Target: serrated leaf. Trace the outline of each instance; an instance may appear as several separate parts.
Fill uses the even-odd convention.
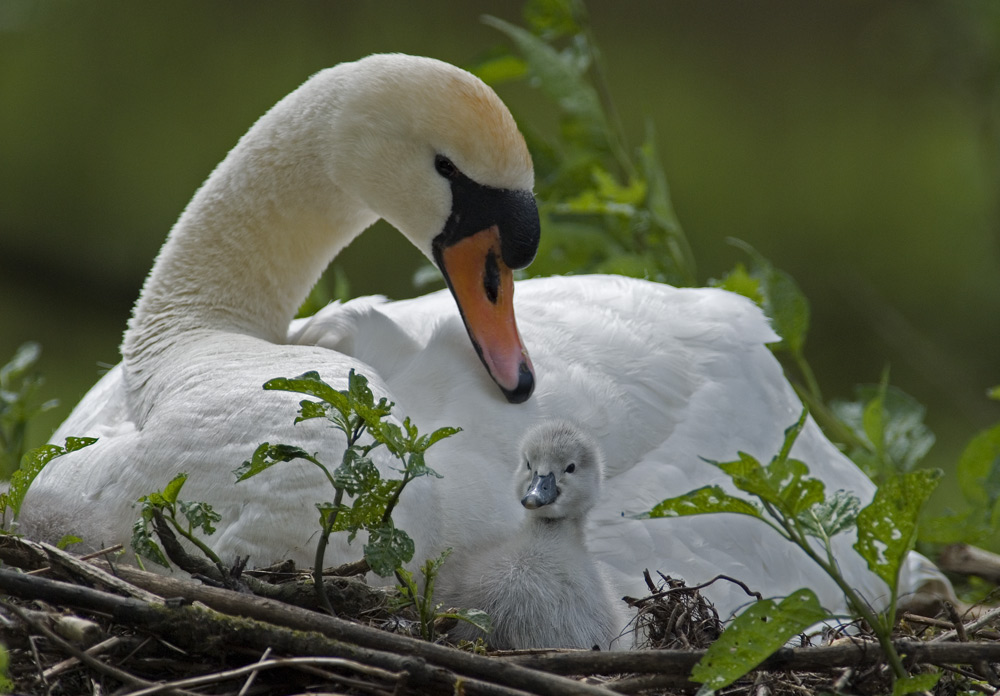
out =
[[[438,442],[462,432],[462,428],[458,427],[442,427],[433,431],[421,445],[420,450],[425,451]]]
[[[171,505],[175,504],[179,493],[188,477],[187,473],[181,473],[171,480],[163,490],[161,494],[163,500],[166,504]]]
[[[756,459],[741,451],[739,460],[714,464],[731,476],[734,484],[739,489],[756,496],[765,502],[775,506],[788,517],[797,517],[800,513],[825,499],[825,486],[820,480],[808,477],[809,470],[806,464],[798,460],[776,458],[765,467],[760,466]]]
[[[214,523],[221,521],[221,516],[215,512],[211,505],[203,502],[183,501],[178,501],[178,507],[181,513],[187,520],[190,528],[195,529],[200,528],[205,534],[212,535],[215,531]]]
[[[916,693],[929,692],[935,687],[942,675],[940,671],[909,676],[896,680],[893,685],[893,696],[906,696],[907,694]]]
[[[466,622],[487,633],[491,633],[493,629],[492,619],[485,611],[478,609],[458,609],[453,611],[445,612],[438,614],[438,616],[449,618],[454,618]]]
[[[370,566],[371,570],[382,577],[387,577],[393,574],[396,569],[412,559],[415,549],[414,543],[407,533],[389,524],[370,530],[368,543],[364,547],[364,555]]]
[[[879,486],[871,503],[860,512],[857,519],[858,539],[853,546],[866,561],[869,568],[892,588],[896,587],[900,567],[907,553],[914,547],[920,510],[936,486],[942,474],[939,470],[924,469],[902,474],[894,474]]]
[[[244,461],[242,465],[233,471],[237,482],[241,482],[259,474],[278,463],[291,461],[297,459],[304,459],[318,464],[314,457],[304,450],[298,447],[281,444],[274,445],[264,442],[256,448],[250,460]]]
[[[797,516],[807,534],[820,539],[828,539],[851,528],[855,525],[860,509],[860,499],[852,493],[844,490],[837,490],[831,498],[818,503],[803,511]]]
[[[29,451],[24,455],[19,469],[14,472],[11,477],[6,499],[8,505],[12,511],[15,518],[19,515],[21,506],[31,484],[44,467],[56,458],[91,445],[96,442],[98,438],[86,438],[68,437],[65,442],[65,447],[47,444]]]
[[[833,401],[830,406],[837,418],[850,428],[853,434],[866,445],[866,449],[852,448],[849,454],[870,476],[877,479],[893,471],[903,472],[913,470],[934,444],[935,436],[923,422],[926,414],[925,407],[900,389],[888,384],[887,372],[879,385],[858,385],[855,389],[855,401]]]
[[[742,514],[762,518],[760,510],[757,506],[748,501],[729,495],[720,486],[705,486],[682,495],[662,501],[649,512],[651,518],[672,517],[725,512]]]
[[[309,371],[293,378],[276,378],[268,381],[262,386],[266,390],[279,390],[305,394],[319,398],[328,403],[346,416],[348,406],[348,402],[346,394],[335,389],[321,379],[317,371]]]
[[[73,535],[65,535],[61,537],[57,543],[57,548],[64,550],[71,545],[80,543],[84,540],[77,536]]]
[[[715,642],[709,647],[704,656],[692,670],[691,679],[703,684],[697,693],[701,696],[705,696],[732,683],[758,665],[784,645],[788,640],[808,627],[830,616],[821,606],[816,596],[810,589],[802,588],[777,603],[772,600],[757,601],[732,622]]]
[[[133,531],[131,539],[131,547],[136,554],[166,568],[170,567],[169,562],[165,555],[150,533],[147,520],[139,519],[133,525]]]

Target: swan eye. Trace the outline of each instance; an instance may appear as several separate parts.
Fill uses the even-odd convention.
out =
[[[565,468],[565,473],[572,473],[574,472],[576,468],[575,463],[571,463]]]
[[[530,460],[529,462],[526,458],[525,462],[528,470],[531,470]]]
[[[451,179],[457,176],[458,170],[451,160],[442,155],[436,155],[434,164],[437,172],[442,176],[448,179]]]

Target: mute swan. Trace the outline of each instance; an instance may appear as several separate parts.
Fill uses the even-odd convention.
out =
[[[490,614],[494,624],[487,641],[493,649],[556,648],[615,648],[628,621],[622,601],[615,597],[607,580],[591,558],[585,544],[585,518],[600,498],[604,461],[595,441],[574,425],[560,421],[548,421],[532,428],[524,437],[514,477],[516,495],[525,510],[520,528],[512,535],[452,558],[443,566],[435,586],[435,599],[451,606],[480,608]],[[472,640],[484,634],[469,624],[460,623],[450,636]]]
[[[336,462],[344,441],[317,420],[291,426],[298,395],[260,389],[267,379],[315,370],[340,389],[352,367],[369,378],[373,391],[396,402],[396,414],[409,416],[425,431],[448,424],[465,431],[434,446],[428,461],[445,479],[413,481],[393,517],[415,539],[417,563],[451,545],[457,554],[496,533],[514,533],[522,510],[506,491],[516,438],[541,419],[572,417],[611,455],[603,497],[588,519],[588,546],[610,573],[618,595],[643,593],[642,568],[658,569],[696,584],[724,572],[774,596],[809,585],[831,610],[845,606],[837,589],[804,556],[761,523],[729,515],[652,520],[633,518],[664,498],[725,478],[698,457],[725,460],[742,450],[766,460],[778,450],[784,428],[799,415],[800,403],[765,344],[777,339],[761,312],[746,299],[715,289],[683,289],[611,276],[542,279],[518,282],[516,303],[509,269],[529,263],[539,240],[531,161],[514,122],[494,93],[466,72],[431,59],[383,54],[319,72],[260,119],[204,183],[171,232],[144,286],[123,341],[123,361],[100,380],[53,435],[56,444],[69,435],[99,437],[98,443],[55,460],[37,477],[24,502],[19,523],[24,534],[50,538],[74,532],[92,546],[129,541],[135,500],[186,471],[185,498],[212,503],[223,518],[210,542],[223,559],[246,553],[260,566],[288,557],[310,565],[316,526],[315,502],[328,499],[323,478],[312,466],[282,465],[237,486],[231,472],[262,441],[291,443]],[[288,322],[329,259],[381,215],[440,266],[451,289],[400,303],[369,297],[329,306],[311,319]],[[868,479],[828,441],[810,419],[792,452],[832,489],[845,488],[868,500],[874,490]],[[837,544],[844,573],[873,603],[884,603],[884,588],[844,538]],[[747,601],[741,591],[717,583],[705,591],[723,614]],[[336,534],[328,558],[357,558]],[[532,359],[522,345],[512,310],[515,305]],[[916,569],[933,573],[933,566],[914,555]]]

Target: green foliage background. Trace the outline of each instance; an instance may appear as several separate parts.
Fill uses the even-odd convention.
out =
[[[878,383],[885,362],[892,364],[892,382],[928,406],[927,422],[939,437],[924,464],[951,471],[972,433],[1000,420],[1000,404],[986,400],[984,388],[1000,382],[1000,5],[991,0],[859,2],[672,0],[666,2],[590,3],[589,12],[630,149],[642,143],[651,121],[676,208],[698,262],[698,283],[722,276],[746,255],[724,242],[731,235],[746,240],[799,283],[812,305],[812,326],[806,351],[827,397],[851,398],[856,382]],[[4,0],[0,5],[0,364],[29,338],[42,344],[43,398],[60,397],[63,406],[42,416],[29,436],[31,446],[42,442],[106,366],[118,361],[117,345],[139,286],[167,232],[196,187],[256,118],[315,70],[379,50],[426,54],[468,67],[508,39],[478,18],[485,12],[520,25],[522,2],[229,2],[132,3],[124,1]],[[419,295],[409,279],[423,260],[399,235],[382,226],[353,244],[340,263],[353,294]],[[556,108],[525,85],[512,83],[498,89],[518,118],[544,134],[557,132]],[[959,486],[947,475],[936,505],[943,507]]]

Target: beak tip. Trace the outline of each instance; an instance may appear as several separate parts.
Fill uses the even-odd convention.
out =
[[[526,402],[533,392],[535,384],[535,378],[532,369],[526,361],[520,363],[518,374],[518,383],[514,389],[501,388],[509,403],[516,404]]]

